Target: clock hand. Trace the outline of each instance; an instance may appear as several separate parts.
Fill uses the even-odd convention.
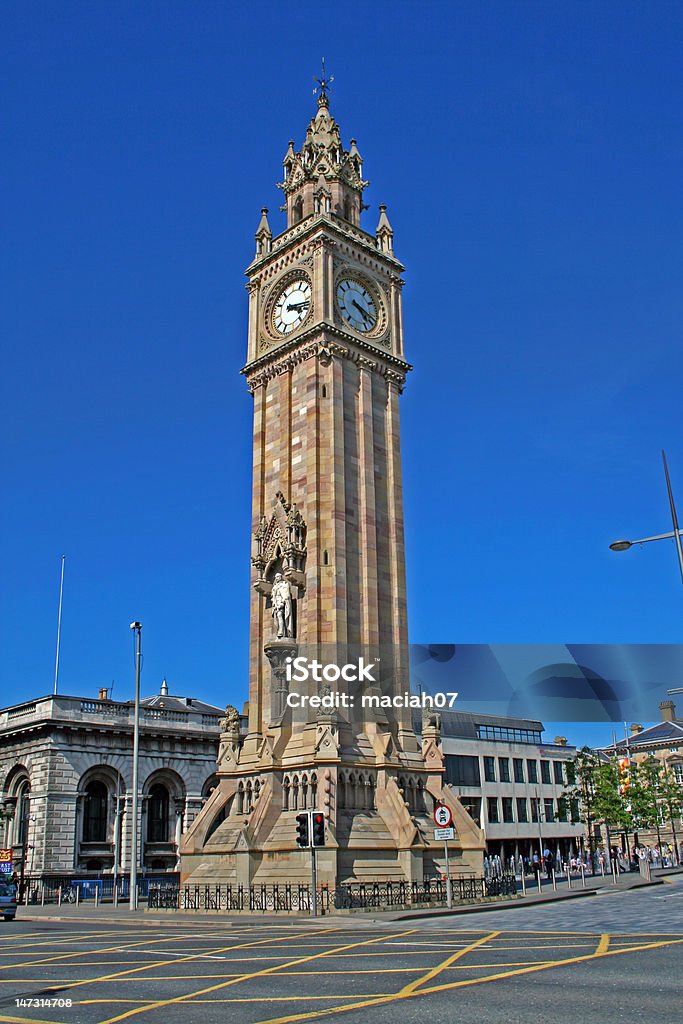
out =
[[[301,303],[287,304],[287,310],[298,310],[307,308],[309,304],[308,302],[303,302]]]
[[[354,300],[352,300],[352,305],[358,309],[366,323],[369,321],[371,324],[375,322],[369,313],[369,312],[362,307]]]

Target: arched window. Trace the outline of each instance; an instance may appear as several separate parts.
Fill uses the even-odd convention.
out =
[[[293,222],[296,224],[302,219],[303,215],[303,200],[300,196],[294,204],[293,209]]]
[[[314,810],[317,805],[317,776],[314,772],[311,777],[311,806]]]
[[[308,778],[306,774],[304,774],[302,779],[301,788],[301,805],[302,809],[308,809]]]
[[[102,843],[107,842],[107,813],[108,795],[107,788],[103,782],[96,780],[89,783],[85,791],[83,822],[83,842],[90,843]]]
[[[238,813],[244,813],[245,808],[244,803],[244,784],[240,781],[238,788],[237,797],[237,807]]]
[[[337,792],[338,798],[338,804],[340,810],[347,806],[346,783],[346,778],[344,773],[340,772],[338,776]]]
[[[147,818],[147,841],[160,843],[169,841],[169,792],[163,784],[156,784],[150,788]]]
[[[253,808],[252,789],[252,784],[250,780],[248,780],[246,786],[245,792],[246,796],[246,813],[251,813]]]
[[[368,778],[367,799],[367,806],[368,810],[376,810],[375,795],[375,786],[374,781],[372,777]]]
[[[288,811],[290,808],[290,781],[288,776],[285,776],[283,784],[283,810]]]
[[[292,805],[291,809],[295,810],[299,809],[298,799],[299,793],[299,782],[297,777],[295,776],[293,780],[292,793]]]
[[[26,778],[17,789],[17,802],[15,812],[17,827],[17,837],[16,841],[17,845],[24,846],[28,841],[28,831],[30,816],[30,782]]]

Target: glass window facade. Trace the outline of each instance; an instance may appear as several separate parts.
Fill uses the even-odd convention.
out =
[[[544,799],[544,821],[550,823],[554,822],[554,802],[552,798]]]
[[[533,784],[538,782],[538,764],[536,760],[528,759],[527,762],[527,778],[529,783]]]
[[[480,725],[476,727],[479,740],[502,740],[511,742],[537,744],[540,745],[542,732],[538,731],[507,727]]]
[[[500,819],[499,816],[498,799],[494,797],[489,797],[487,800],[487,815],[489,823],[499,823]]]
[[[513,763],[514,781],[517,783],[524,783],[524,763],[522,758],[514,758]]]
[[[543,784],[551,784],[550,762],[547,760],[541,760],[541,779]]]
[[[502,803],[503,823],[510,823],[514,821],[513,810],[513,802],[512,798],[504,797],[502,799]]]
[[[524,823],[528,822],[528,810],[526,798],[520,797],[516,798],[517,810],[517,819],[519,823]]]
[[[553,761],[553,766],[554,780],[556,784],[560,785],[564,785],[563,768],[562,762],[558,761]]]
[[[510,783],[510,766],[509,759],[500,757],[498,760],[499,764],[499,778],[502,783]]]
[[[486,782],[496,782],[495,763],[495,758],[491,756],[484,756],[484,777]]]

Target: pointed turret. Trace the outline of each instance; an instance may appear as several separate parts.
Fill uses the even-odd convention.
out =
[[[262,208],[261,213],[261,218],[255,235],[256,243],[256,255],[259,256],[270,253],[272,244],[272,232],[270,228],[267,216],[268,212],[268,208]]]
[[[308,216],[330,213],[343,218],[355,225],[360,225],[363,189],[369,184],[362,177],[362,158],[353,139],[349,151],[343,148],[339,127],[330,113],[326,86],[322,88],[317,100],[318,108],[316,115],[310,122],[300,151],[296,152],[291,141],[283,161],[285,180],[280,186],[286,195],[287,227],[291,226]]]
[[[380,216],[376,231],[378,245],[381,251],[391,255],[393,252],[393,230],[386,214],[386,204],[380,204]]]

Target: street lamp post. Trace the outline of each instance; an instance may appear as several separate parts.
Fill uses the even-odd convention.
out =
[[[138,771],[139,749],[139,715],[140,693],[141,649],[141,634],[142,624],[138,622],[132,622],[129,627],[135,632],[136,646],[135,660],[136,664],[135,701],[134,710],[133,768],[132,779],[132,826],[129,891],[129,910],[137,910],[138,905],[137,896],[138,827]]]
[[[679,527],[666,459],[665,452],[662,450],[662,457],[669,501],[673,528],[672,532],[631,541],[627,540],[618,540],[609,545],[610,549],[617,552],[625,551],[636,545],[663,539],[675,539],[677,555],[682,582],[683,580],[683,550],[682,539],[683,533]]]

